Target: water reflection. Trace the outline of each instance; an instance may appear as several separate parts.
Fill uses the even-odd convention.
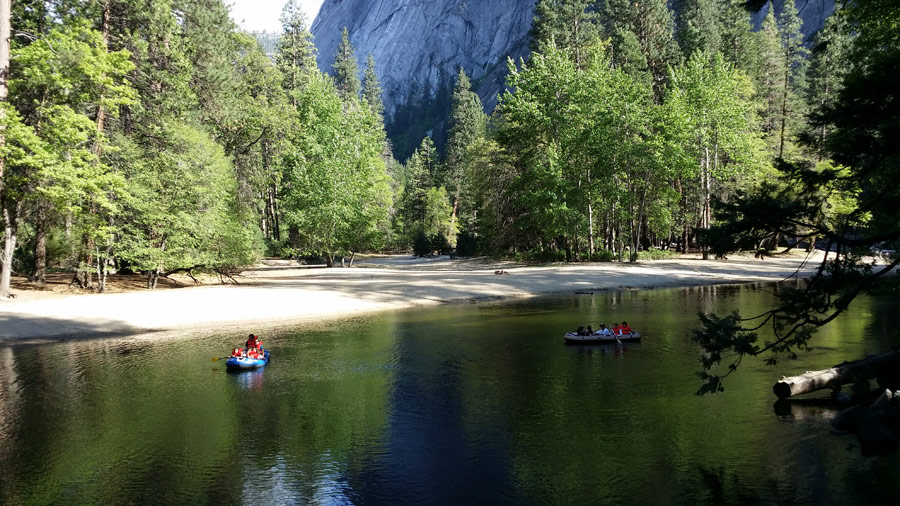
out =
[[[263,382],[263,376],[265,373],[265,368],[235,372],[226,372],[241,389],[245,390],[249,390],[258,392],[262,390]]]
[[[641,346],[641,342],[624,342],[620,343],[583,344],[577,343],[568,344],[566,348],[572,353],[583,356],[591,357],[596,353],[602,355],[610,355],[616,358],[625,358],[626,355],[633,350],[638,350]]]
[[[891,346],[898,323],[897,299],[860,298],[851,311],[817,336],[813,352],[771,368],[748,362],[728,383],[725,395],[697,398],[698,351],[688,338],[699,310],[758,312],[774,301],[771,284],[576,295],[398,312],[267,333],[266,342],[275,360],[263,369],[233,375],[208,360],[233,344],[232,334],[165,342],[114,340],[0,349],[0,504],[102,503],[179,504],[736,504],[740,503],[877,504],[898,497],[897,455],[865,459],[854,439],[829,434],[830,406],[809,402],[774,403],[771,386],[779,376],[824,367]],[[577,322],[625,321],[647,336],[642,342],[566,346],[561,336]]]

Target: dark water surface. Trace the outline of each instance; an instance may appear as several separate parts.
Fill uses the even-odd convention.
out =
[[[698,351],[688,338],[699,310],[759,312],[773,301],[771,284],[563,296],[508,303],[466,304],[385,313],[363,318],[263,335],[274,361],[262,371],[227,375],[223,363],[210,361],[241,342],[247,332],[161,342],[128,340],[85,341],[43,346],[0,348],[0,504],[482,504],[486,505],[625,504],[900,504],[899,456],[863,457],[855,437],[829,434],[831,409],[795,406],[785,414],[776,414],[771,386],[782,374],[793,375],[886,350],[898,343],[898,298],[863,298],[814,340],[815,351],[772,368],[750,360],[726,384],[726,394],[696,398]],[[576,326],[625,320],[647,336],[641,344],[566,347],[561,335]]]

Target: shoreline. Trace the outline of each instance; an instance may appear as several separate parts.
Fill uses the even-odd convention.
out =
[[[808,278],[821,260],[821,253],[810,256],[793,255],[762,260],[738,255],[727,260],[702,260],[690,257],[630,264],[594,263],[541,266],[517,266],[511,263],[402,257],[377,257],[360,260],[355,267],[327,269],[264,265],[245,272],[238,285],[211,285],[162,290],[101,294],[53,295],[0,302],[0,346],[42,344],[75,340],[121,337],[158,338],[195,336],[253,325],[270,328],[355,317],[377,312],[460,302],[489,302],[550,295],[727,284],[780,281],[795,275]]]

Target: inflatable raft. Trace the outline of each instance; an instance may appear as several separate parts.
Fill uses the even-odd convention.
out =
[[[226,370],[233,372],[237,372],[257,369],[266,365],[270,359],[270,355],[268,350],[264,350],[264,358],[234,357],[229,358],[226,362]]]
[[[596,334],[590,335],[578,335],[577,333],[572,332],[565,334],[564,339],[567,344],[597,344],[640,341],[641,337],[640,333],[635,332],[616,336],[610,335],[600,335]]]

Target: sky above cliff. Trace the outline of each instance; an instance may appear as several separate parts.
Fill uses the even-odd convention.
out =
[[[231,0],[231,11],[232,19],[243,29],[249,31],[259,31],[280,32],[282,28],[279,19],[286,0]],[[308,15],[310,26],[318,12],[323,0],[298,0],[298,2]]]

